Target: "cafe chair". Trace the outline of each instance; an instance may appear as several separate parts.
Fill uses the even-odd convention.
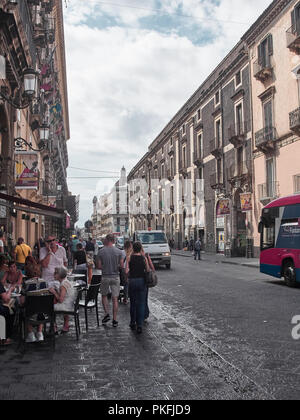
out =
[[[24,352],[26,348],[26,338],[29,324],[36,327],[43,324],[45,328],[47,324],[50,324],[50,336],[52,339],[52,345],[55,350],[55,329],[54,296],[52,295],[46,295],[42,296],[36,295],[38,296],[26,296],[25,305],[23,312],[23,317],[22,321],[20,337],[23,342]],[[40,314],[44,314],[42,316],[35,317]]]
[[[85,299],[79,301],[79,306],[85,309],[85,318],[86,330],[88,333],[88,310],[92,310],[92,309],[96,308],[96,315],[98,328],[100,325],[99,320],[98,299],[100,284],[91,284],[86,290]]]
[[[6,340],[6,322],[4,317],[0,315],[0,340]]]
[[[81,332],[79,314],[79,303],[82,296],[82,292],[79,288],[76,299],[74,303],[74,307],[73,311],[67,312],[69,311],[57,311],[55,312],[55,316],[58,315],[65,315],[74,316],[75,327],[76,331],[76,337],[78,342]]]

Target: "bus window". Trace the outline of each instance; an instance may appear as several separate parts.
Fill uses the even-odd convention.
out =
[[[261,238],[262,238],[261,249],[262,250],[270,249],[275,247],[275,225],[274,223],[266,227],[264,224],[263,229],[263,230]]]

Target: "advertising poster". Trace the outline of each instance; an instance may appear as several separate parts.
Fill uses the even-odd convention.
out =
[[[241,204],[241,211],[244,212],[252,211],[252,194],[250,193],[242,193],[244,194],[240,194]]]
[[[224,199],[219,201],[217,209],[217,217],[222,217],[226,215],[230,215],[230,200],[226,199]]]
[[[29,189],[38,190],[39,186],[39,181],[38,158],[38,153],[34,152],[18,152],[15,157],[15,188],[24,190]]]

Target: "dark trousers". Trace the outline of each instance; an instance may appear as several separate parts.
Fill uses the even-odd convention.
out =
[[[201,260],[201,250],[195,250],[195,259],[196,261],[198,256],[198,260]]]
[[[10,312],[8,308],[0,304],[0,315],[1,315],[5,318],[6,324],[6,334],[7,338],[11,338],[13,330],[14,318],[14,316],[9,314],[11,313]]]
[[[147,289],[145,283],[145,278],[130,278],[129,281],[129,287],[130,307],[131,325],[137,324],[138,327],[142,327],[145,318],[146,304],[146,299]]]

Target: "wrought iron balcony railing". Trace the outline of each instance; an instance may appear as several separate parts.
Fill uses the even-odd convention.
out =
[[[266,127],[259,131],[255,133],[255,143],[257,148],[263,151],[265,151],[274,148],[274,142],[276,141],[277,137],[276,130],[274,127],[270,126]]]
[[[26,35],[32,60],[33,60],[33,64],[35,65],[37,57],[37,52],[34,40],[33,27],[30,13],[27,2],[23,0],[18,2],[18,6],[20,15]]]
[[[210,141],[210,153],[217,158],[221,156],[222,154],[222,140],[217,138],[214,138],[214,139]]]
[[[300,107],[289,114],[290,126],[290,130],[298,134],[300,133]]]
[[[268,56],[264,59],[255,61],[253,67],[254,77],[264,83],[266,81],[271,77],[273,76],[273,66],[272,61],[270,56]]]
[[[299,53],[300,49],[300,22],[295,22],[297,23],[290,28],[289,28],[286,33],[287,41],[287,46],[292,52]]]
[[[246,139],[248,131],[250,131],[250,123],[245,121],[246,122],[244,122],[240,124],[234,124],[229,127],[228,132],[228,136],[229,142],[233,144],[236,147],[238,147],[242,145],[242,144]]]
[[[266,183],[258,185],[258,191],[259,199],[262,203],[264,205],[268,204],[270,202],[279,197],[279,182],[275,181],[271,181]]]

